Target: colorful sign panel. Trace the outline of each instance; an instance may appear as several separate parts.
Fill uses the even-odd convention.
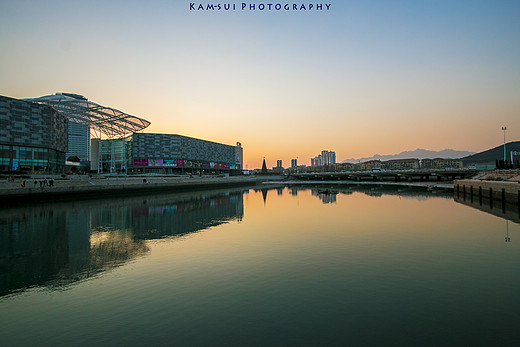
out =
[[[133,162],[133,166],[136,167],[147,167],[148,165],[148,159],[134,159]]]
[[[177,160],[163,160],[163,166],[166,167],[177,167]]]
[[[185,160],[179,159],[178,160],[172,159],[133,159],[133,167],[190,167],[220,169],[235,169],[239,167],[238,165],[234,164],[216,162],[194,161]]]

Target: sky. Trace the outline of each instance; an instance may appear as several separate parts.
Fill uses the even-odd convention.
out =
[[[324,150],[336,151],[337,160],[392,154],[419,148],[434,150],[452,149],[478,152],[503,144],[502,126],[507,126],[506,141],[520,140],[520,0],[346,0],[218,1],[214,0],[84,1],[1,0],[0,5],[0,95],[18,98],[36,97],[61,92],[78,93],[99,104],[112,107],[152,122],[145,132],[178,134],[233,145],[240,141],[244,149],[244,166],[250,169],[261,167],[264,156],[268,167],[273,167],[280,158],[286,168],[295,157],[299,164],[310,165],[310,159]],[[315,4],[312,10],[258,10],[260,4]],[[190,2],[196,8],[201,4],[236,4],[236,11],[190,10]],[[241,3],[256,4],[257,10],[241,10]],[[315,10],[322,3],[324,10]]]

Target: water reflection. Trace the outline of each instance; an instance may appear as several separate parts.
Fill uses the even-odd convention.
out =
[[[509,222],[510,221],[506,220],[506,233],[505,242],[508,243],[506,242],[511,242],[511,240],[509,236]]]
[[[520,242],[520,225],[454,202],[451,194],[404,188],[394,189],[369,186],[336,186],[336,202],[324,204],[318,191],[326,186],[272,187],[260,186],[251,191],[193,193],[31,207],[0,211],[2,225],[2,278],[20,276],[27,266],[35,277],[5,288],[3,292],[32,285],[44,288],[0,298],[0,341],[5,345],[77,345],[169,345],[191,346],[224,345],[344,345],[346,340],[351,345],[517,345],[519,340],[516,319],[520,310],[520,296],[511,295],[520,284]],[[64,288],[62,282],[71,284],[64,290],[47,291],[48,287]],[[130,265],[106,272],[122,264]]]
[[[23,290],[33,286],[59,287],[83,280],[119,266],[138,257],[145,255],[149,250],[144,240],[182,236],[202,230],[233,220],[241,221],[243,217],[243,191],[215,191],[186,194],[148,196],[144,198],[132,198],[39,205],[0,210],[0,296]]]
[[[145,240],[187,235],[234,220],[241,221],[244,215],[243,190],[168,194],[139,197],[38,205],[0,210],[0,295],[5,295],[34,286],[61,287],[84,280],[143,256],[150,252]],[[319,200],[324,204],[336,204],[340,196],[361,193],[371,197],[382,198],[385,194],[422,201],[434,196],[451,199],[452,193],[448,191],[429,191],[420,188],[365,185],[330,185],[308,185],[284,187],[276,186],[254,189],[261,195],[264,207],[286,194],[297,198],[300,191],[310,191],[310,196]],[[514,205],[505,211],[474,201],[457,201],[520,224],[520,219]],[[506,224],[505,240],[510,243],[509,228]],[[270,190],[275,194],[270,202],[268,198]]]
[[[427,189],[427,187],[400,186],[382,185],[369,185],[360,184],[356,185],[351,185],[341,186],[337,185],[295,186],[291,187],[291,194],[296,196],[298,189],[311,189],[312,195],[320,199],[325,204],[336,203],[338,195],[350,195],[355,192],[365,194],[372,197],[381,197],[384,195],[396,195],[401,197],[412,198],[419,200],[423,200],[432,197],[437,197],[452,198],[452,193],[448,190],[444,189],[434,190],[432,191]]]
[[[44,282],[59,272],[68,261],[69,245],[69,239],[66,227],[67,221],[67,214],[65,210],[57,210],[46,208],[36,210],[8,211],[2,210],[0,220],[0,296],[16,289],[26,287]]]
[[[462,196],[457,196],[457,194],[454,194],[454,200],[458,203],[468,206],[493,215],[499,217],[515,222],[520,224],[520,206],[515,204],[511,204],[509,203],[505,204],[500,201],[497,203],[493,203],[493,201],[486,198],[474,199],[465,198]]]
[[[381,197],[384,195],[394,195],[407,198],[413,198],[417,200],[424,200],[431,197],[442,197],[451,199],[453,195],[451,190],[441,188],[429,191],[428,187],[412,186],[400,186],[380,184],[368,184],[360,183],[358,184],[339,185],[329,184],[292,184],[288,186],[270,186],[256,189],[253,191],[261,193],[264,202],[264,206],[268,204],[268,194],[271,190],[276,191],[276,195],[280,197],[286,192],[292,196],[298,196],[299,191],[311,190],[311,195],[321,200],[323,204],[333,204],[337,202],[338,195],[350,195],[355,192],[365,194],[372,197]]]
[[[337,200],[336,197],[339,191],[327,188],[322,188],[320,189],[313,189],[312,191],[312,195],[317,197],[321,200],[323,204],[336,203]]]

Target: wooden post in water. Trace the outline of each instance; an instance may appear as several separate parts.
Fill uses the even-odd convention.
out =
[[[479,204],[482,205],[482,188],[483,187],[479,186]]]
[[[460,194],[459,189],[460,185],[458,183],[457,185],[457,199],[461,198],[460,197]]]
[[[473,186],[470,186],[470,198],[472,204],[474,202],[473,197]]]
[[[467,186],[463,185],[463,200],[466,201],[466,187]]]
[[[490,208],[493,209],[493,191],[491,187],[489,189]]]

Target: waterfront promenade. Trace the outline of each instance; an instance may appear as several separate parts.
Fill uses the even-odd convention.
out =
[[[456,179],[463,179],[473,177],[479,173],[476,169],[455,169],[437,170],[421,169],[419,170],[389,170],[391,171],[381,170],[356,171],[348,172],[328,172],[306,173],[301,173],[291,174],[290,177],[298,180],[321,181],[342,181],[367,182],[371,181],[376,182],[450,182]]]
[[[373,176],[358,180],[339,180],[329,174],[323,174],[316,177],[300,177],[296,175],[289,177],[280,175],[224,176],[118,176],[68,176],[64,178],[60,176],[54,177],[52,186],[45,184],[46,176],[33,177],[25,179],[17,178],[14,182],[5,180],[0,182],[0,205],[8,205],[18,203],[61,200],[66,199],[80,199],[94,197],[130,195],[135,195],[152,192],[169,192],[237,187],[276,185],[325,185],[333,187],[352,185],[395,186],[405,186],[433,190],[453,190],[456,198],[480,199],[485,198],[516,204],[520,204],[520,183],[512,182],[489,181],[486,176],[454,181],[408,180],[404,181],[373,179]],[[25,187],[20,183],[25,180]]]
[[[228,176],[224,177],[216,176],[135,176],[105,177],[71,176],[64,179],[54,179],[52,187],[44,184],[46,177],[25,179],[25,188],[21,183],[23,179],[16,179],[13,183],[5,180],[0,183],[0,204],[5,205],[22,202],[47,201],[66,199],[75,199],[113,195],[127,195],[151,192],[169,192],[204,189],[246,186],[253,186],[268,181],[280,181],[283,176]]]

